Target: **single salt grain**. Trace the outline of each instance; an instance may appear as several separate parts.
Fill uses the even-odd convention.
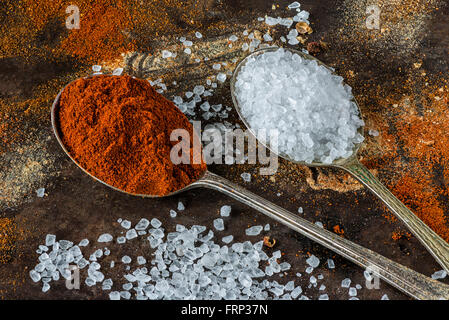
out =
[[[161,227],[162,223],[159,219],[155,218],[154,217],[151,221],[151,225],[155,228],[157,229],[157,228]]]
[[[227,77],[225,73],[220,73],[217,75],[217,79],[220,83],[221,82],[227,81],[226,80]]]
[[[138,256],[137,259],[138,264],[141,265],[145,264],[146,263],[146,259],[142,256]]]
[[[144,218],[143,218],[136,224],[135,229],[136,230],[140,230],[138,231],[145,230],[146,230],[150,224],[149,220]]]
[[[54,245],[56,240],[56,236],[51,234],[47,234],[46,237],[45,244],[47,247],[52,246]]]
[[[245,182],[250,182],[251,180],[251,175],[248,173],[243,173],[242,172],[241,177],[244,181]]]
[[[375,137],[379,136],[379,132],[376,130],[370,129],[368,133],[372,136]]]
[[[104,243],[112,241],[113,239],[112,235],[111,235],[107,233],[100,235],[97,241],[97,242]]]
[[[263,37],[264,41],[269,42],[273,41],[273,39],[267,32]]]
[[[233,236],[231,235],[227,236],[226,236],[222,238],[222,242],[226,243],[227,244],[228,244],[233,241]]]
[[[295,9],[300,8],[300,3],[295,1],[295,2],[292,3],[288,5],[288,9]]]
[[[320,262],[320,261],[316,256],[312,255],[306,260],[306,262],[307,264],[313,268],[319,267],[318,266]]]
[[[220,215],[223,217],[229,217],[232,209],[231,210],[231,206],[225,205],[221,207],[220,211]]]
[[[82,247],[80,246],[84,247],[88,245],[89,244],[89,240],[88,239],[84,239],[80,241],[78,245],[78,246]]]
[[[219,231],[223,231],[224,229],[224,223],[223,219],[220,218],[213,220],[214,228]]]
[[[123,72],[123,68],[117,68],[113,70],[112,74],[116,76],[120,76]]]
[[[389,300],[389,298],[387,294],[384,294],[381,298],[381,300]]]
[[[195,32],[195,36],[200,39],[201,38],[203,37],[201,33],[199,32]]]
[[[303,208],[301,207],[298,208],[298,213],[302,214],[303,212]]]
[[[126,255],[122,257],[122,261],[124,264],[128,264],[131,263],[132,259],[128,256]]]
[[[169,213],[170,213],[170,217],[172,218],[176,218],[177,216],[177,212],[176,211],[171,209]]]
[[[264,227],[264,231],[270,231],[270,224],[266,224]]]
[[[121,226],[126,229],[129,229],[131,226],[131,222],[127,220],[123,220],[121,223]]]
[[[443,279],[447,276],[447,272],[445,270],[441,270],[439,271],[438,271],[432,274],[431,277],[433,279]]]
[[[220,70],[221,68],[221,64],[213,64],[212,68],[215,70]]]
[[[353,297],[357,295],[357,291],[356,288],[352,287],[350,287],[349,290],[349,296]]]
[[[184,50],[184,54],[185,53],[190,55],[192,52],[190,48],[185,48]]]
[[[120,300],[120,293],[116,291],[109,293],[109,296],[110,300]]]
[[[335,268],[335,264],[333,259],[328,259],[327,261],[328,267],[329,269],[333,269]]]
[[[245,230],[246,235],[249,236],[256,236],[260,234],[263,229],[263,227],[261,226],[254,226]]]
[[[162,53],[162,58],[166,59],[172,57],[173,54],[171,54],[173,53],[167,50],[163,50]]]
[[[235,35],[231,35],[229,38],[230,41],[234,42],[238,40],[238,37]]]
[[[37,197],[41,197],[40,198],[44,197],[45,193],[45,188],[40,188],[36,190],[36,193]]]
[[[138,235],[135,229],[131,229],[126,232],[126,238],[127,240],[131,240],[138,237]]]
[[[348,278],[344,278],[346,279],[342,280],[341,285],[341,287],[345,288],[349,288],[350,284],[351,284],[351,280]]]
[[[177,210],[180,211],[184,211],[185,209],[185,208],[184,204],[180,201],[179,201],[177,206]]]
[[[324,295],[320,295],[318,299],[319,300],[329,300],[329,298],[328,294],[322,294]]]
[[[102,66],[98,65],[93,65],[92,68],[93,71],[96,72],[100,72],[102,68]]]

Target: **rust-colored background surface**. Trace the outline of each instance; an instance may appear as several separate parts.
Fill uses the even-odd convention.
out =
[[[170,233],[176,224],[212,226],[222,205],[229,204],[234,209],[224,232],[216,232],[218,238],[233,233],[235,241],[256,240],[245,236],[244,229],[251,225],[271,223],[271,231],[266,234],[277,240],[274,250],[280,249],[292,267],[278,282],[293,280],[303,287],[305,295],[315,299],[320,295],[318,288],[308,288],[309,276],[295,277],[297,271],[305,275],[306,259],[311,252],[321,259],[321,265],[314,273],[324,275],[323,283],[331,299],[349,299],[348,291],[340,286],[342,279],[348,278],[364,287],[363,270],[294,232],[225,196],[211,190],[195,190],[170,198],[155,200],[130,197],[109,189],[86,176],[65,156],[52,135],[49,114],[52,100],[61,86],[78,77],[88,74],[91,64],[102,64],[107,71],[122,65],[129,74],[149,79],[163,78],[168,87],[167,96],[180,95],[205,81],[210,74],[212,63],[227,61],[232,71],[232,58],[240,59],[246,54],[240,50],[243,30],[259,30],[263,35],[269,27],[256,19],[265,16],[290,16],[286,7],[291,1],[271,2],[260,0],[225,0],[218,2],[203,0],[204,12],[190,21],[177,10],[167,10],[166,19],[175,26],[156,33],[154,25],[141,23],[129,36],[137,40],[138,47],[117,60],[91,61],[85,57],[56,54],[53,59],[50,50],[42,56],[27,47],[57,47],[61,24],[58,20],[47,23],[39,34],[31,39],[16,39],[21,34],[13,19],[5,19],[1,38],[3,50],[0,56],[0,228],[0,297],[4,299],[107,299],[107,293],[97,286],[90,288],[82,283],[80,290],[67,291],[63,281],[53,282],[50,292],[42,293],[41,286],[31,282],[28,272],[37,262],[36,250],[48,233],[76,242],[84,238],[90,238],[89,253],[97,248],[96,238],[103,233],[119,234],[122,230],[116,220],[122,218],[137,223],[140,218],[158,217]],[[443,237],[449,237],[447,189],[449,183],[448,160],[448,98],[449,8],[441,1],[393,1],[388,5],[382,1],[381,30],[368,30],[364,24],[366,5],[376,2],[357,1],[301,0],[301,8],[310,12],[312,32],[304,43],[324,41],[323,49],[315,55],[344,76],[359,102],[366,122],[366,143],[361,152],[361,161]],[[303,207],[302,216],[313,222],[320,221],[329,230],[339,231],[343,236],[428,276],[441,269],[414,237],[407,233],[403,225],[391,217],[387,208],[356,181],[338,170],[312,169],[281,162],[279,172],[273,177],[258,177],[256,165],[212,166],[210,170],[243,184],[240,173],[250,172],[253,178],[246,188],[293,212]],[[209,61],[181,58],[165,61],[154,57],[163,49],[181,52],[178,36],[187,36],[194,41],[193,52],[201,58],[210,57]],[[110,244],[111,254],[102,261],[104,267],[112,260],[119,262],[124,254],[136,256],[149,251],[148,243],[131,241],[124,245]],[[385,283],[377,290],[360,289],[359,299],[378,299],[386,293],[392,300],[408,298]],[[210,102],[232,106],[228,83],[219,87]],[[115,268],[104,273],[118,285],[122,283],[123,266],[118,262]],[[168,215],[181,199],[187,209],[174,220]],[[12,17],[8,7],[13,0],[1,6],[0,17]],[[273,39],[286,34],[285,28],[271,28]],[[230,49],[227,40],[231,34],[239,35],[239,41]],[[323,264],[331,256],[337,267],[330,271]],[[35,189],[46,187],[46,197],[37,199]],[[368,129],[379,130],[380,136],[368,136]],[[196,39],[192,33],[202,31],[203,39]],[[230,122],[239,122],[232,111]]]

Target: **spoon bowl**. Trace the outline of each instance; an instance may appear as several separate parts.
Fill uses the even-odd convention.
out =
[[[258,137],[244,116],[237,98],[236,89],[237,78],[241,70],[250,59],[268,52],[273,52],[279,50],[279,47],[269,47],[257,50],[246,56],[243,60],[239,62],[234,72],[230,81],[231,94],[233,103],[236,111],[238,114],[240,119],[246,126],[253,136]],[[285,153],[278,150],[273,150],[268,142],[264,143],[257,141],[274,153],[284,159],[293,163],[299,164],[312,167],[327,167],[330,165],[315,161],[308,163],[301,161],[297,161],[293,159]],[[328,66],[316,58],[310,55],[298,50],[287,48],[282,49],[287,50],[294,54],[298,55],[304,59],[309,60],[316,61],[318,65],[322,66],[329,70],[333,75],[337,75],[334,70],[334,69]],[[356,155],[363,143],[356,143],[349,158],[343,158],[335,159],[331,165],[336,166],[340,166],[356,157]],[[359,116],[362,117],[362,112],[354,96],[351,101],[357,106]],[[357,132],[364,137],[364,127],[362,125]]]

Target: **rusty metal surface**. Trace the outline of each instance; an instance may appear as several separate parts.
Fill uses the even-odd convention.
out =
[[[286,254],[282,258],[293,267],[280,281],[293,280],[304,288],[305,295],[317,298],[319,294],[318,287],[308,289],[309,277],[305,274],[307,253],[314,253],[323,263],[331,256],[335,261],[337,269],[329,270],[321,265],[313,274],[322,273],[330,299],[349,299],[347,289],[339,287],[342,279],[351,278],[354,284],[364,285],[363,270],[258,213],[216,192],[208,190],[196,190],[166,199],[144,199],[127,196],[109,189],[86,176],[64,156],[52,134],[49,119],[24,119],[20,127],[32,137],[26,143],[31,144],[38,139],[40,149],[53,156],[47,170],[43,170],[43,182],[47,195],[43,198],[31,197],[0,212],[0,217],[13,217],[21,230],[26,230],[25,240],[17,242],[13,257],[8,263],[0,265],[0,297],[7,299],[106,299],[108,294],[99,288],[82,285],[80,290],[67,290],[62,281],[53,284],[49,293],[41,293],[41,287],[29,279],[28,272],[36,263],[36,247],[43,243],[46,233],[56,234],[58,239],[68,239],[77,242],[84,238],[92,240],[87,252],[93,252],[98,246],[94,240],[101,233],[120,234],[119,217],[136,223],[141,217],[161,219],[169,232],[175,229],[175,222],[169,217],[169,210],[175,208],[179,200],[184,202],[187,210],[177,215],[176,222],[184,225],[200,224],[212,228],[212,220],[218,217],[220,205],[230,204],[233,209],[231,219],[226,222],[226,231],[216,233],[218,238],[233,233],[235,241],[255,240],[244,233],[246,226],[271,223],[269,235],[277,240],[276,248]],[[394,231],[403,228],[400,223],[387,221],[384,217],[386,209],[381,202],[356,182],[342,178],[343,172],[333,169],[310,169],[281,161],[279,172],[273,177],[255,177],[257,166],[236,166],[214,165],[210,170],[241,184],[240,172],[253,173],[253,181],[245,185],[248,189],[293,212],[301,206],[304,210],[303,216],[312,222],[319,221],[330,229],[337,225],[343,229],[345,237],[428,276],[440,268],[414,237],[392,240],[391,235]],[[244,54],[235,49],[224,51],[220,47],[231,34],[243,31],[252,25],[259,26],[254,20],[271,12],[271,3],[261,0],[246,1],[226,0],[221,12],[215,13],[219,19],[229,19],[229,27],[199,41],[197,52],[211,58],[208,62],[198,63],[178,61],[170,66],[159,65],[144,52],[132,54],[127,57],[127,73],[146,78],[163,76],[166,83],[177,80],[177,88],[169,88],[167,95],[179,94],[204,82],[208,74],[204,71],[215,61],[231,61],[234,57],[241,58]],[[317,57],[337,69],[344,62],[350,68],[358,71],[357,78],[349,82],[357,95],[367,83],[373,86],[385,86],[386,80],[401,79],[401,75],[390,71],[400,66],[410,64],[415,57],[406,55],[399,60],[397,54],[385,49],[382,57],[375,56],[367,45],[365,55],[362,42],[357,50],[353,50],[356,43],[343,39],[337,31],[344,18],[344,1],[308,1],[301,1],[302,8],[310,11],[313,33],[310,40],[324,39],[331,47]],[[24,95],[43,80],[71,72],[70,63],[30,68],[18,59],[0,59],[0,92],[4,95]],[[425,35],[416,51],[423,56],[430,73],[446,72],[449,64],[447,42],[440,41],[449,30],[449,24],[441,22],[449,15],[447,9],[443,9],[427,23]],[[150,250],[147,243],[132,241],[124,245],[108,244],[112,254],[101,261],[106,265],[112,260],[119,261],[124,254],[136,256]],[[401,293],[382,282],[379,290],[359,289],[359,299],[378,299],[385,293],[392,299],[409,299]],[[232,105],[228,85],[215,91],[211,102]],[[107,277],[111,277],[115,283],[122,283],[123,266],[119,263],[115,268],[107,271]],[[383,179],[396,170],[384,163],[378,178]],[[361,105],[364,113],[380,106]],[[12,160],[2,156],[2,169]],[[27,161],[29,154],[16,155],[22,161]],[[279,1],[284,8],[291,1]],[[304,274],[300,279],[294,275],[298,272]],[[237,121],[235,112],[230,119]]]

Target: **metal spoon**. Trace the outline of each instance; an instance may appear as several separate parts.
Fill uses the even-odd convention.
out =
[[[283,158],[289,161],[307,166],[320,167],[334,167],[343,169],[350,173],[361,182],[390,208],[397,218],[402,221],[432,255],[443,268],[449,273],[449,244],[438,235],[421,220],[398,199],[363,165],[357,160],[357,153],[361,144],[355,146],[352,155],[348,158],[341,158],[336,160],[330,165],[318,162],[308,163],[296,161],[283,153],[277,153]],[[231,92],[233,101],[238,114],[248,129],[252,132],[251,126],[246,120],[241,111],[235,91],[235,86],[237,77],[241,69],[250,58],[267,52],[279,50],[279,47],[270,47],[255,51],[240,62],[235,71],[231,80]],[[324,63],[312,56],[296,50],[285,48],[285,49],[300,56],[305,59],[314,60],[319,64],[327,68],[335,75],[335,71],[324,64]],[[353,101],[357,106],[359,110],[359,114],[362,115],[360,108],[354,97]],[[363,136],[364,132],[363,128],[359,128],[359,133]],[[271,146],[265,145],[269,148]]]
[[[262,198],[218,175],[207,171],[200,179],[184,188],[168,195],[171,196],[194,188],[203,187],[219,191],[255,209],[344,257],[358,265],[371,270],[373,274],[410,296],[417,299],[449,299],[449,286],[427,277],[365,248],[320,227]],[[53,103],[51,111],[51,120],[54,133],[61,147],[70,159],[83,171],[97,181],[111,188],[124,193],[136,196],[152,198],[158,198],[159,196],[140,194],[131,194],[108,184],[94,176],[77,163],[67,150],[61,138],[58,116],[60,96],[63,88]]]

